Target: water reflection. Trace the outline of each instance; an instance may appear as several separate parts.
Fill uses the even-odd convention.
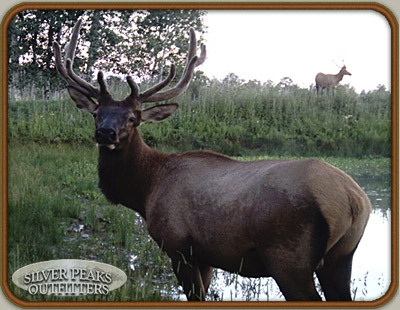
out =
[[[374,176],[363,174],[352,176],[368,195],[373,207],[373,211],[363,237],[354,256],[351,287],[353,299],[359,301],[370,301],[378,299],[386,293],[389,287],[391,281],[390,252],[390,235],[391,231],[390,218],[391,214],[390,209],[391,204],[390,175],[384,175]],[[214,300],[237,301],[283,301],[285,300],[276,283],[272,278],[266,278],[254,279],[246,278],[220,270],[215,270],[213,279],[209,289],[208,300]],[[317,288],[319,287],[317,279]],[[323,297],[321,290],[319,290]]]
[[[382,212],[376,209],[371,215],[368,225],[354,257],[352,277],[352,290],[356,300],[364,301],[371,300],[376,300],[385,294],[391,282],[390,255],[390,211]]]

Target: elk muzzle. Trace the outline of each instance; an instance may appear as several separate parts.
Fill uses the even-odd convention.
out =
[[[101,146],[105,146],[112,150],[116,148],[116,144],[119,144],[117,132],[112,128],[102,128],[104,127],[97,129],[95,132],[95,139],[98,145]]]

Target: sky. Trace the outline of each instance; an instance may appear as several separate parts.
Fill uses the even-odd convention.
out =
[[[244,80],[254,79],[264,82],[271,80],[276,84],[284,77],[290,77],[294,83],[302,87],[308,88],[311,84],[315,85],[315,75],[320,72],[334,74],[338,73],[343,62],[352,76],[345,76],[340,84],[350,84],[358,92],[376,89],[379,84],[384,85],[390,90],[390,71],[391,67],[390,56],[390,26],[385,17],[376,11],[261,11],[209,11],[204,20],[205,25],[208,26],[208,33],[204,36],[207,47],[207,59],[200,69],[209,77],[221,79],[230,73],[234,73]]]

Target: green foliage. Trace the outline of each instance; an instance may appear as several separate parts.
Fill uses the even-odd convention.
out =
[[[83,23],[75,60],[74,70],[86,79],[91,80],[95,71],[100,69],[111,74],[136,74],[141,78],[149,78],[154,74],[158,76],[163,76],[166,65],[172,62],[180,66],[184,63],[187,49],[189,28],[194,27],[199,33],[205,33],[202,17],[206,12],[198,10],[145,10],[139,11],[125,10],[27,10],[17,14],[10,23],[8,30],[9,84],[10,92],[26,98],[33,98],[40,95],[35,88],[49,92],[56,92],[66,86],[55,69],[52,45],[55,41],[59,42],[63,48],[69,38],[72,27],[79,17],[83,17]]]
[[[52,101],[48,102],[42,101],[32,101],[14,102],[10,103],[8,112],[9,138],[11,140],[33,141],[43,143],[63,143],[67,142],[82,143],[90,141],[93,134],[93,118],[88,114],[83,113],[76,108],[70,101]]]
[[[205,31],[202,18],[205,14],[205,11],[197,10],[150,10],[134,15],[134,21],[138,29],[133,32],[130,36],[135,37],[136,41],[133,47],[127,50],[126,56],[130,61],[130,68],[133,74],[137,74],[139,78],[148,77],[160,79],[167,75],[166,64],[175,63],[178,67],[178,77],[186,60],[189,41],[189,29],[192,28],[201,34]]]
[[[60,86],[60,80],[54,67],[52,47],[53,41],[60,41],[65,26],[75,22],[79,16],[84,12],[80,10],[54,10],[50,11],[44,10],[26,10],[17,14],[11,21],[9,25],[7,37],[8,41],[8,68],[9,72],[8,77],[11,88],[19,89],[21,93],[31,92],[33,87],[56,89]]]
[[[168,119],[159,123],[144,124],[140,128],[143,138],[150,146],[165,150],[187,151],[193,149],[210,149],[230,155],[268,154],[272,155],[323,156],[350,156],[355,157],[378,156],[390,157],[391,147],[391,129],[390,92],[381,89],[358,95],[350,87],[339,86],[332,95],[317,96],[315,92],[292,85],[277,86],[265,85],[252,81],[246,83],[234,77],[221,82],[214,80],[210,82],[197,84],[195,88],[190,88],[185,94],[173,100],[180,103],[180,108]],[[34,141],[42,143],[82,143],[93,145],[93,121],[91,116],[78,110],[69,100],[57,101],[27,101],[9,102],[9,140],[26,141]],[[126,85],[117,82],[112,84],[111,91],[118,99],[129,93]]]

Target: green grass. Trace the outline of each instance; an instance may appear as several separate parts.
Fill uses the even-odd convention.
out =
[[[230,155],[240,156],[257,155],[305,156],[376,157],[389,157],[391,149],[391,126],[390,93],[383,89],[357,95],[352,88],[339,86],[333,95],[317,96],[315,92],[295,86],[281,87],[256,84],[226,84],[216,81],[212,81],[207,84],[200,85],[199,95],[190,88],[188,92],[173,101],[180,103],[180,108],[168,119],[159,123],[146,124],[140,127],[142,135],[149,145],[161,149],[184,151],[194,149],[211,149]],[[9,101],[9,134],[10,140],[25,142],[32,141],[43,143],[83,143],[88,145],[93,143],[93,119],[89,114],[79,111],[69,99],[58,101]]]
[[[168,258],[149,237],[143,221],[134,211],[108,203],[97,187],[97,149],[92,146],[73,144],[58,144],[16,143],[12,142],[9,146],[8,249],[8,276],[11,287],[16,296],[25,300],[67,300],[55,297],[31,296],[27,292],[17,288],[11,282],[12,273],[25,265],[41,261],[66,258],[87,259],[111,264],[125,271],[128,276],[128,281],[124,286],[105,297],[97,296],[77,297],[73,300],[102,300],[135,301],[170,300],[177,297],[178,286]],[[353,175],[369,165],[369,171],[375,175],[388,175],[390,167],[390,159],[323,158]],[[266,156],[240,158],[244,160],[264,159]],[[135,270],[130,269],[132,255],[137,257],[134,261]]]
[[[120,268],[128,274],[128,283],[122,288],[105,297],[93,296],[74,298],[78,300],[149,300],[170,299],[168,292],[177,287],[168,258],[148,236],[145,225],[139,215],[124,207],[109,204],[97,188],[97,149],[76,145],[42,145],[30,143],[28,144],[11,144],[9,148],[9,180],[8,215],[8,254],[9,280],[14,271],[28,264],[53,259],[71,258],[95,260],[111,264]],[[29,300],[52,300],[57,297],[30,296],[27,292],[17,288],[9,281],[17,297]],[[134,272],[129,268],[131,255],[136,256]],[[160,290],[166,292],[166,296],[160,297]]]

